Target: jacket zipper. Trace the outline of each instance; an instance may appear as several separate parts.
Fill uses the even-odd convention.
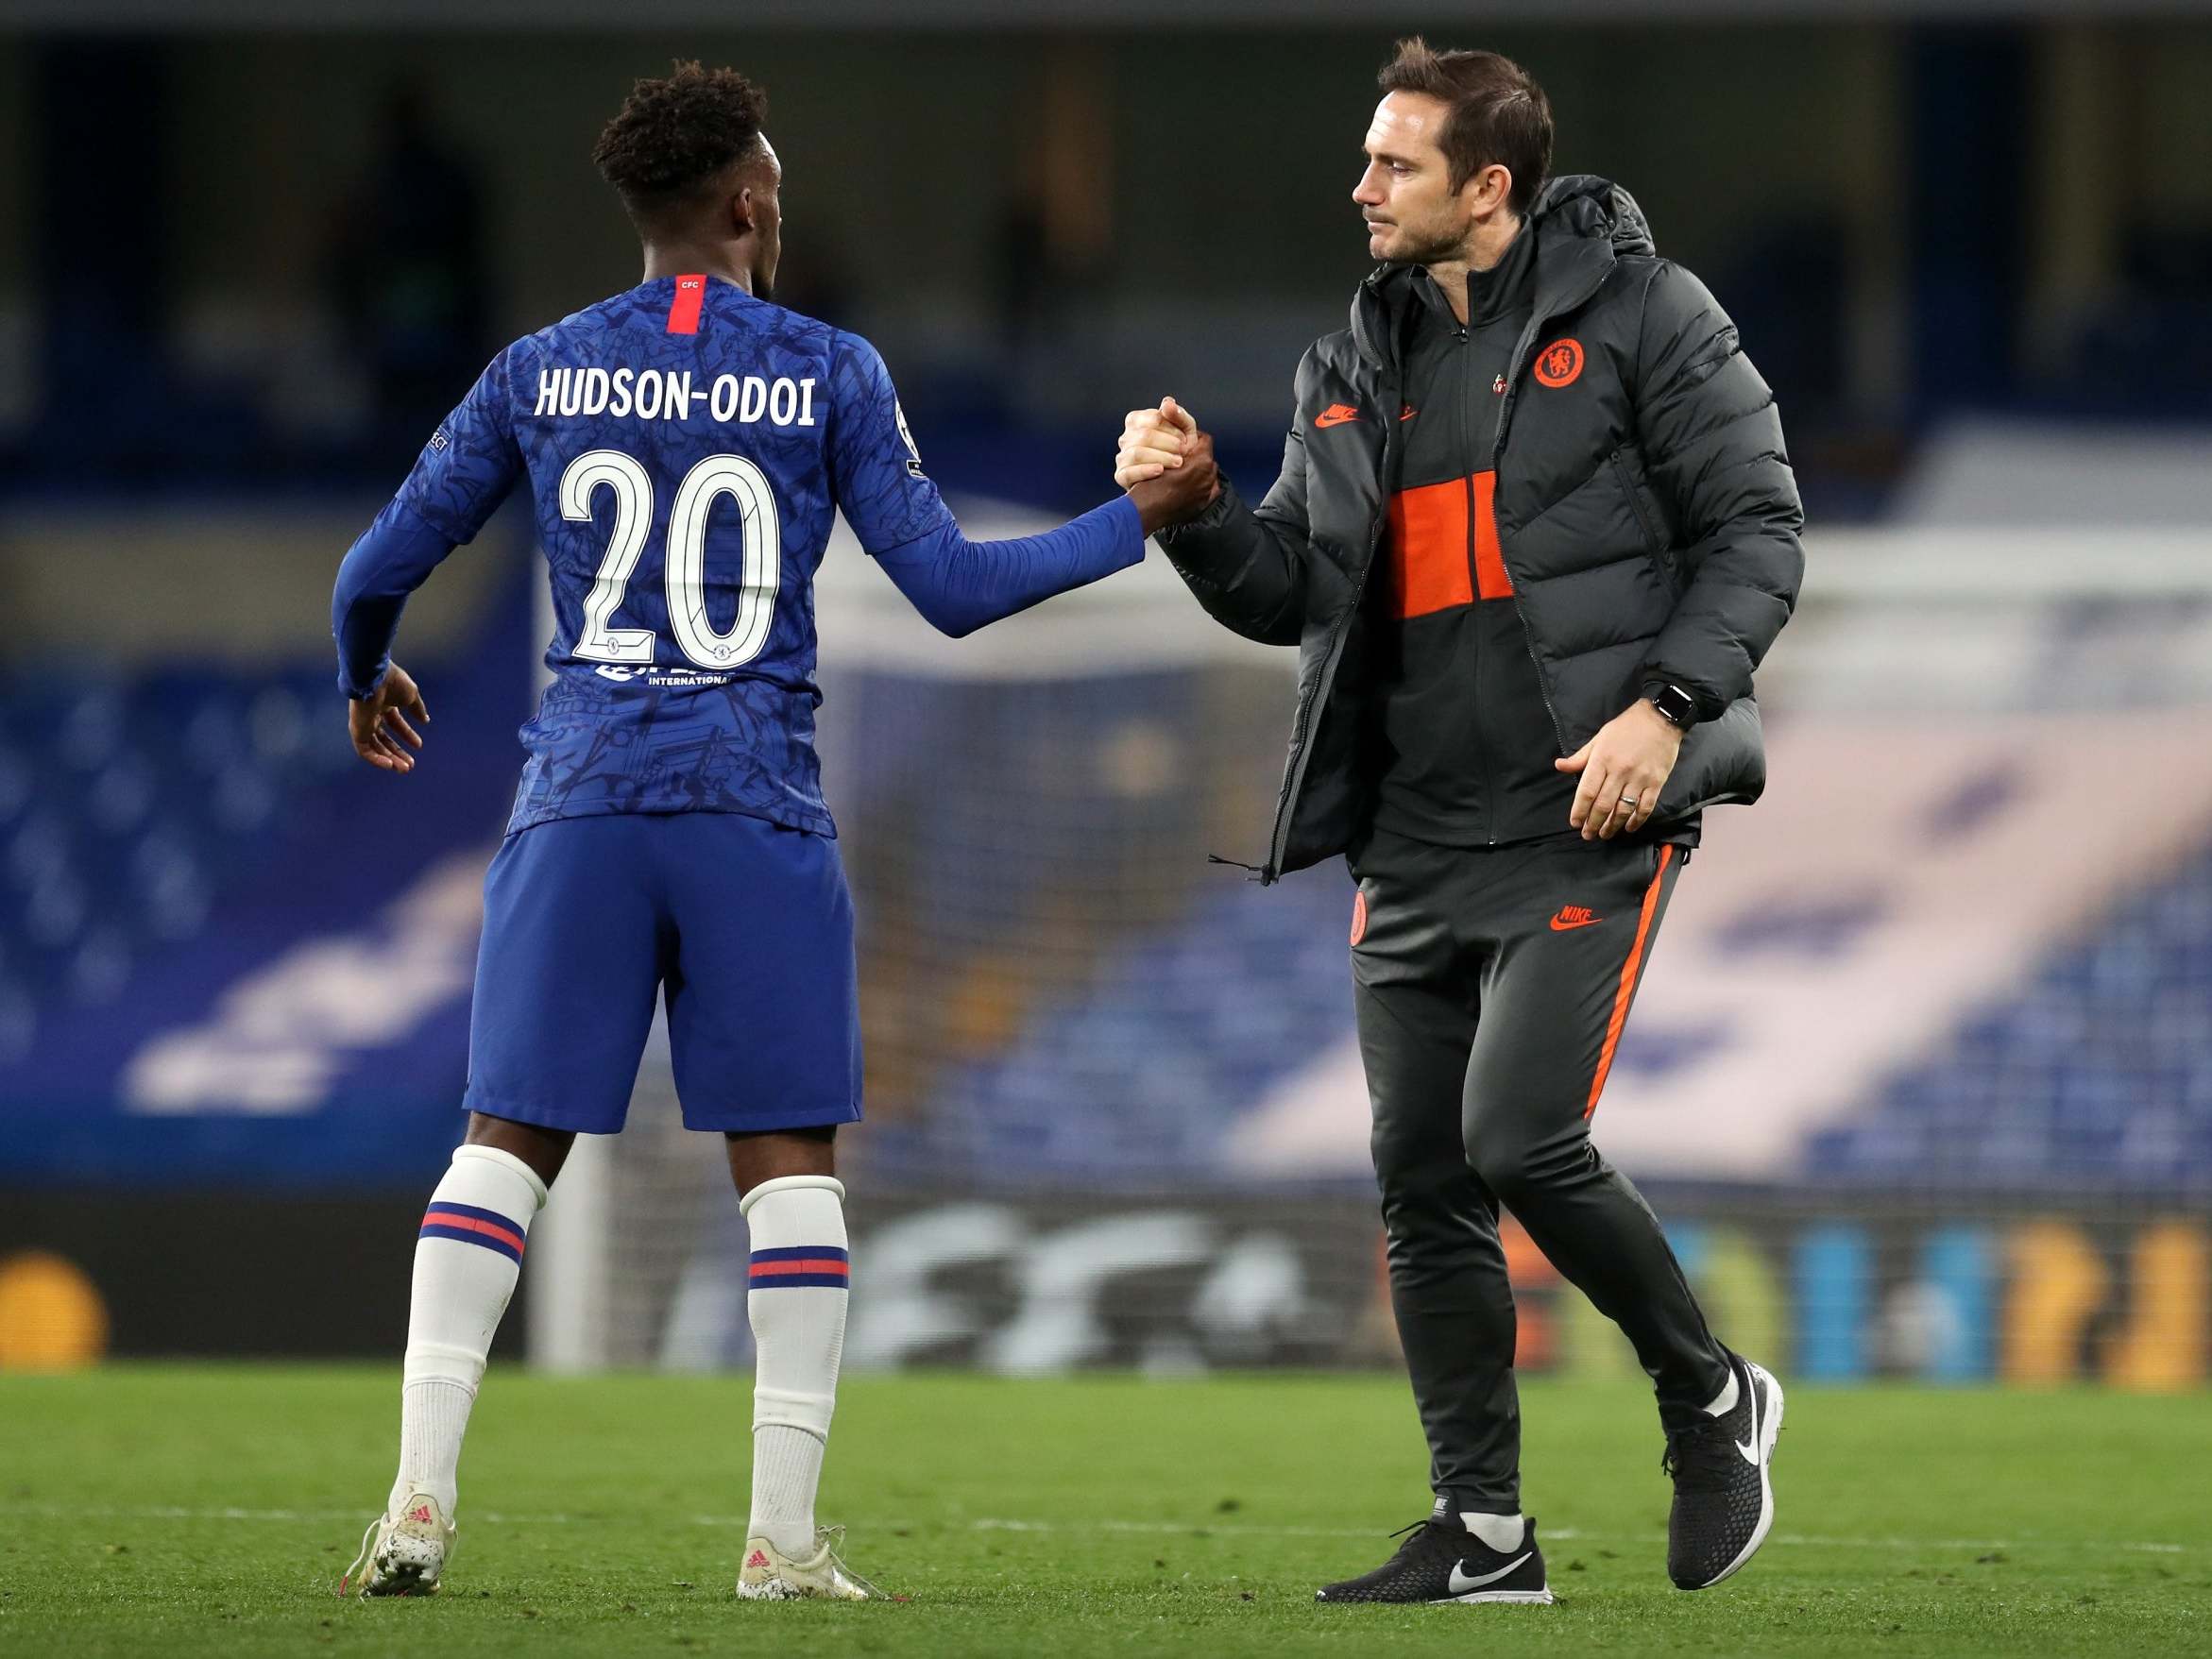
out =
[[[1484,703],[1482,678],[1484,662],[1482,603],[1478,563],[1477,494],[1472,473],[1463,477],[1467,512],[1468,534],[1466,552],[1472,602],[1467,620],[1473,662],[1474,716],[1471,723],[1479,769],[1481,818],[1486,827],[1486,844],[1497,844],[1494,776],[1490,753],[1483,739]],[[1471,323],[1456,328],[1455,335],[1463,353],[1460,362],[1461,396],[1457,398],[1460,431],[1460,454],[1472,456],[1473,433],[1470,407],[1476,391],[1472,381]]]
[[[1493,443],[1492,466],[1494,476],[1503,476],[1500,465],[1512,408],[1517,398],[1524,355],[1533,343],[1538,332],[1554,317],[1575,309],[1595,294],[1609,273],[1609,267],[1572,297],[1542,311],[1533,312],[1508,364],[1506,389],[1501,403]],[[1532,631],[1526,621],[1525,609],[1516,598],[1516,616],[1519,622],[1561,757],[1570,753],[1543,669],[1538,658]],[[1519,596],[1523,584],[1507,566],[1507,575]],[[1505,543],[1501,536],[1500,559],[1505,564]]]

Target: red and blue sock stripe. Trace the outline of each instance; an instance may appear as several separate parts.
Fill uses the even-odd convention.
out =
[[[750,1255],[749,1288],[755,1290],[810,1287],[849,1289],[850,1269],[848,1253],[844,1248],[829,1246],[797,1246],[754,1250]]]
[[[425,1239],[441,1239],[481,1245],[520,1262],[526,1243],[525,1227],[491,1210],[458,1203],[434,1201],[428,1206],[418,1237]]]

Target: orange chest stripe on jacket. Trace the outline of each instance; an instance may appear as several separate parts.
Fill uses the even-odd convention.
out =
[[[1395,492],[1388,508],[1387,596],[1394,616],[1404,620],[1482,600],[1510,598],[1514,591],[1501,556],[1494,509],[1495,472],[1485,470],[1468,477]],[[1472,562],[1470,533],[1471,503],[1472,512]]]

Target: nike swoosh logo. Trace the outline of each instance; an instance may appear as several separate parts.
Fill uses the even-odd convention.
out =
[[[1335,406],[1317,416],[1314,424],[1317,429],[1325,429],[1353,421],[1358,417],[1356,410],[1346,409],[1342,406]]]
[[[1604,919],[1593,917],[1570,920],[1555,915],[1550,921],[1550,928],[1554,931],[1566,931],[1597,924]]]
[[[1744,1385],[1751,1391],[1750,1398],[1752,1420],[1751,1435],[1747,1442],[1734,1443],[1734,1447],[1746,1464],[1755,1468],[1760,1466],[1758,1447],[1761,1437],[1759,1418],[1761,1403],[1755,1380],[1746,1372],[1743,1380]]]
[[[1461,1570],[1464,1563],[1455,1563],[1448,1577],[1448,1592],[1454,1596],[1461,1595],[1504,1578],[1530,1558],[1530,1552],[1523,1552],[1521,1556],[1495,1571],[1477,1577],[1465,1576]]]

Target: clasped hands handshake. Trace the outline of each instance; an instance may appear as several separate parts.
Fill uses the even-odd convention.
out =
[[[1170,396],[1157,407],[1132,411],[1127,416],[1115,460],[1115,482],[1123,487],[1138,509],[1148,536],[1199,516],[1219,496],[1220,484],[1211,436],[1200,431],[1194,417]]]

